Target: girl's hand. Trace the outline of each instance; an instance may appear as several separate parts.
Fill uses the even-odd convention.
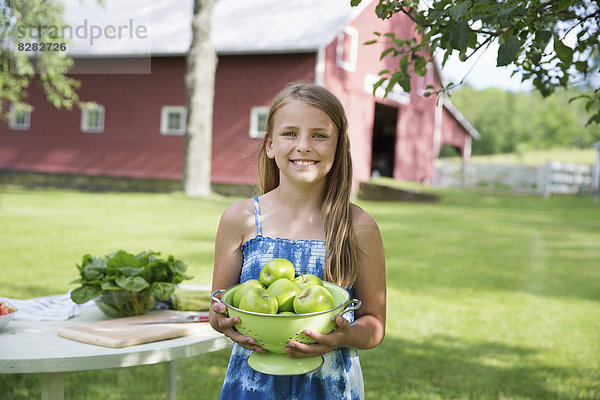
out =
[[[223,304],[222,304],[216,302],[212,304],[210,312],[211,316],[210,320],[213,327],[247,350],[256,351],[263,353],[267,352],[262,347],[255,344],[255,339],[241,334],[233,327],[240,322],[240,318],[236,316],[229,318],[226,313],[227,307]]]
[[[335,318],[336,327],[330,334],[321,334],[307,329],[303,333],[317,341],[317,343],[309,344],[302,343],[294,340],[290,341],[286,350],[286,354],[291,357],[301,358],[318,356],[328,353],[334,349],[342,346],[349,341],[348,339],[351,334],[351,323],[340,315]]]

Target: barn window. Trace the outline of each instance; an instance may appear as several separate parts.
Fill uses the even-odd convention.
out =
[[[32,106],[25,104],[11,104],[9,111],[9,128],[15,130],[29,130],[30,126],[30,122]]]
[[[163,106],[161,112],[160,132],[164,135],[181,135],[185,134],[186,128],[186,107],[182,106]]]
[[[355,71],[356,67],[358,46],[358,31],[354,28],[347,26],[343,31],[338,34],[336,53],[336,62],[339,67],[349,71]]]
[[[85,132],[94,133],[99,133],[103,132],[104,128],[104,122],[105,110],[104,106],[96,104],[90,103],[82,107],[81,127],[81,131]]]
[[[250,118],[250,123],[249,136],[252,138],[263,138],[265,134],[266,130],[266,121],[269,108],[264,106],[251,107]]]

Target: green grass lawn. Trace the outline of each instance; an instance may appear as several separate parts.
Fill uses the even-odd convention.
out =
[[[374,349],[360,352],[367,399],[600,399],[600,202],[585,196],[544,198],[455,191],[436,191],[443,199],[438,204],[360,202],[379,222],[387,252],[388,302],[387,336],[382,344]],[[220,213],[236,199],[217,197],[209,201],[185,198],[182,194],[98,194],[52,190],[24,191],[5,187],[0,197],[0,296],[21,298],[66,292],[77,273],[75,266],[85,253],[100,255],[122,248],[133,252],[152,249],[189,261],[189,272],[196,277],[191,283],[209,284],[211,280],[213,241]],[[164,399],[163,366],[154,365],[112,370],[91,371],[69,374],[64,381],[66,399]],[[228,359],[228,349],[178,362],[178,399],[217,399]],[[40,398],[39,377],[26,375],[0,375],[0,397],[4,400]]]

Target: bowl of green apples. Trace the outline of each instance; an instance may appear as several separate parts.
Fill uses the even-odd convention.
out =
[[[360,300],[350,298],[350,293],[345,288],[330,282],[324,281],[315,275],[309,274],[295,275],[294,265],[286,259],[276,258],[269,261],[261,270],[259,279],[252,279],[226,289],[214,291],[211,299],[226,306],[229,317],[239,316],[240,321],[234,328],[243,335],[253,337],[258,345],[266,349],[266,353],[252,352],[247,361],[248,365],[254,370],[271,375],[297,375],[314,371],[323,364],[323,357],[291,358],[286,356],[285,350],[291,340],[303,343],[314,343],[315,341],[303,333],[306,329],[323,334],[329,333],[336,327],[335,318],[339,315],[358,309],[361,305]]]

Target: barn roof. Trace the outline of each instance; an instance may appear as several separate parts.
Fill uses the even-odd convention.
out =
[[[481,138],[480,134],[470,123],[456,107],[447,97],[442,97],[442,103],[443,107],[447,109],[450,114],[455,118],[474,139],[478,140]]]
[[[364,0],[359,7],[350,7],[350,0],[296,0],[292,1],[270,0],[216,0],[211,21],[211,39],[218,54],[243,54],[266,53],[303,52],[315,51],[331,42],[342,29],[371,2]],[[91,56],[96,57],[160,55],[186,55],[192,39],[191,24],[193,13],[193,0],[104,0],[102,5],[96,0],[63,0],[65,7],[64,20],[72,27],[87,26],[88,37],[82,37],[85,30],[80,30],[81,35],[72,34],[68,52],[72,56]],[[90,44],[92,24],[103,29],[125,25],[135,28],[141,25],[147,29],[149,41],[127,37],[128,28],[124,28],[122,38],[107,38],[105,34]]]

